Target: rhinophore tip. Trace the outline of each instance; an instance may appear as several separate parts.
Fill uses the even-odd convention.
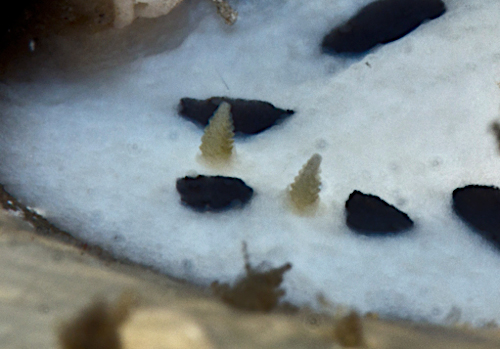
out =
[[[319,174],[322,157],[318,154],[314,154],[307,162],[300,171],[291,185],[289,191],[291,200],[296,207],[300,210],[306,209],[314,204],[318,201],[321,183],[321,180]]]
[[[234,131],[233,123],[230,111],[231,105],[226,102],[222,102],[217,109],[212,117],[210,118],[209,123],[205,128],[200,149],[204,158],[209,160],[222,161],[227,161],[231,157],[233,149],[233,143]]]

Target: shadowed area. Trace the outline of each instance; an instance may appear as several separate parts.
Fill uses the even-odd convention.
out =
[[[76,79],[89,78],[88,74],[112,69],[141,57],[172,49],[179,46],[196,25],[204,11],[191,11],[200,5],[201,0],[185,0],[167,15],[156,18],[139,18],[125,28],[113,29],[114,9],[112,0],[94,0],[26,1],[15,2],[14,12],[3,12],[7,19],[0,28],[0,77],[4,80],[21,80],[30,81],[39,76],[57,77],[67,79]]]

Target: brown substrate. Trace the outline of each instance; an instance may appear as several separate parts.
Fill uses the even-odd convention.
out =
[[[58,228],[52,224],[46,219],[31,209],[20,202],[13,196],[5,190],[4,186],[0,183],[0,203],[4,209],[16,212],[22,212],[24,219],[34,226],[36,233],[42,236],[49,236],[52,238],[79,248],[86,252],[97,256],[110,258],[112,257],[100,248],[96,246],[92,246],[80,241],[72,236],[68,233]]]

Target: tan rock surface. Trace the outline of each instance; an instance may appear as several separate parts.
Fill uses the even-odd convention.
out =
[[[120,330],[124,348],[191,348],[339,348],[333,339],[333,320],[327,317],[303,311],[293,315],[281,313],[264,314],[243,312],[228,308],[203,290],[168,278],[141,267],[100,258],[75,247],[36,234],[31,225],[11,213],[0,210],[0,347],[6,349],[34,348],[41,349],[58,347],[58,332],[62,325],[71,319],[98,297],[114,302],[125,290],[137,295],[138,305],[132,308],[130,317]],[[420,348],[487,349],[500,348],[500,335],[498,329],[480,330],[447,328],[398,322],[387,322],[371,319],[364,319],[364,331],[368,348]]]
[[[132,23],[136,17],[153,18],[162,16],[167,14],[183,0],[113,0],[115,18],[114,19],[114,26],[117,28],[122,28]]]

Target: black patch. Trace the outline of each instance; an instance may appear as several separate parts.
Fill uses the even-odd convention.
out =
[[[178,179],[176,185],[177,190],[181,196],[182,202],[191,207],[201,211],[216,211],[231,207],[242,205],[249,201],[253,194],[253,189],[245,184],[241,179],[237,178],[218,176],[206,176],[200,175],[196,177],[186,177]]]
[[[234,131],[246,134],[255,134],[261,132],[274,125],[280,120],[293,114],[294,110],[285,110],[274,107],[271,103],[255,100],[234,99],[225,97],[213,97],[205,100],[201,100],[189,98],[181,98],[180,103],[179,114],[204,126],[208,125],[208,121],[220,104],[224,101],[231,105],[231,110],[234,126]]]
[[[453,208],[456,214],[470,226],[474,228],[484,237],[500,248],[500,189],[492,186],[470,185],[462,188],[458,188],[453,191]]]
[[[361,53],[369,50],[377,45],[394,41],[406,35],[418,27],[423,21],[433,19],[442,15],[446,11],[444,3],[440,0],[381,0],[372,3],[361,9],[355,16],[339,27],[335,28],[328,34],[324,38],[322,44],[323,53],[348,53],[352,54]]]
[[[386,233],[396,233],[413,227],[413,222],[405,213],[390,205],[378,197],[373,195],[364,194],[358,191],[354,191],[349,197],[345,205],[347,213],[346,223],[351,228],[365,235],[374,235]]]

